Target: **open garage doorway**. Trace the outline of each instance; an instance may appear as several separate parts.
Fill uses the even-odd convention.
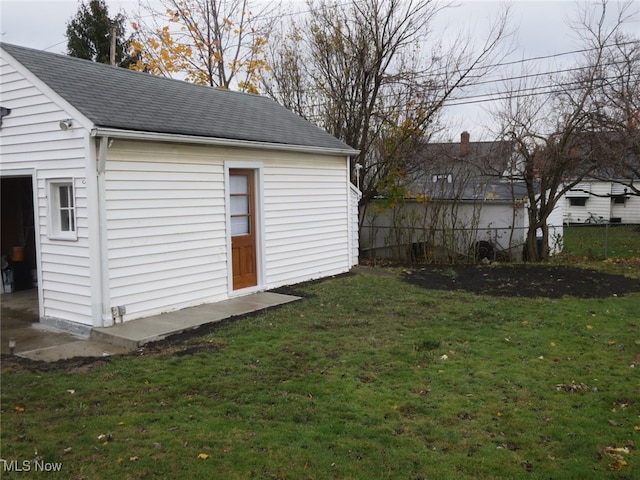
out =
[[[1,242],[0,249],[2,269],[2,292],[0,318],[0,353],[9,353],[9,339],[18,344],[17,350],[30,349],[29,341],[35,331],[30,325],[39,322],[40,317],[38,299],[37,252],[33,178],[31,175],[3,176],[0,180],[0,195],[1,221],[0,230]]]
[[[3,276],[3,293],[33,289],[37,286],[37,275],[35,230],[32,176],[21,177],[3,177],[0,184],[1,200],[1,248]]]

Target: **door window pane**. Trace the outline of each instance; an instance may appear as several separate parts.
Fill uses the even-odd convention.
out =
[[[230,192],[232,195],[237,194],[248,194],[248,177],[244,175],[230,175]]]
[[[249,196],[232,196],[230,199],[230,211],[231,215],[245,215],[249,213]]]
[[[245,216],[241,216],[237,217],[231,217],[231,236],[242,235],[247,235],[250,233],[249,228],[249,217]]]

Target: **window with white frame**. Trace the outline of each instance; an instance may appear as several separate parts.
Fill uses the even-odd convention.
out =
[[[452,183],[452,175],[451,173],[447,173],[445,174],[433,174],[432,177],[432,183],[444,182],[445,183]]]
[[[54,239],[73,240],[77,239],[76,224],[76,210],[75,193],[72,179],[57,179],[49,181],[48,195],[49,197],[49,236]]]

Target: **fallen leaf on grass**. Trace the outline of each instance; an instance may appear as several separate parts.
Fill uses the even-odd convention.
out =
[[[205,460],[209,458],[209,455],[205,453],[200,453],[197,458],[203,460]]]
[[[590,387],[583,383],[576,383],[572,381],[570,384],[565,384],[561,383],[556,385],[556,389],[559,391],[571,392],[582,391],[589,391]]]
[[[128,459],[132,462],[135,462],[139,460],[139,457],[137,456],[133,456]]]
[[[618,471],[622,469],[623,467],[627,465],[627,462],[624,460],[619,460],[611,464],[609,464],[609,469],[614,471]]]
[[[25,411],[25,407],[20,405],[16,405],[14,408],[14,410],[18,413],[23,413]]]
[[[628,464],[627,463],[622,454],[629,454],[630,452],[628,447],[616,447],[610,446],[604,448],[604,453],[609,456],[615,459],[616,461],[608,465],[609,469],[614,471],[618,471]]]
[[[110,441],[113,441],[113,437],[110,433],[108,434],[100,434],[97,438],[98,440],[102,442],[103,445],[107,445]]]
[[[619,448],[613,447],[606,447],[605,450],[606,453],[613,456],[614,455],[625,453],[623,454],[629,454],[630,452],[628,447],[617,447]]]

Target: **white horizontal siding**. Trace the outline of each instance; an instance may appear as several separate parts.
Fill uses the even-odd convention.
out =
[[[351,254],[351,266],[359,264],[359,204],[362,194],[353,184],[349,185],[350,192],[349,196],[350,200],[350,232]]]
[[[610,196],[611,186],[609,182],[594,182],[591,186],[591,190],[592,196],[586,201],[586,209],[598,218],[601,217],[607,221],[610,219],[611,213],[611,200]],[[593,196],[598,195],[600,196]]]
[[[42,311],[44,316],[88,325],[92,325],[91,296],[89,286],[88,213],[85,175],[86,155],[83,129],[78,126],[63,132],[58,125],[61,120],[72,117],[65,109],[2,59],[0,63],[0,104],[12,110],[10,116],[4,117],[0,142],[1,155],[0,165],[3,175],[11,175],[13,171],[35,171],[36,206],[35,213],[40,250],[39,254],[42,296]],[[76,196],[77,241],[62,241],[49,239],[48,217],[47,180],[54,178],[73,178]]]
[[[108,249],[110,306],[125,305],[127,310],[124,321],[226,298],[227,289],[226,239],[224,197],[224,173],[222,161],[216,157],[215,150],[187,146],[179,148],[144,142],[117,142],[108,153],[105,189]]]
[[[264,170],[264,193],[266,277],[268,286],[279,286],[349,271],[349,237],[350,219],[346,162],[345,158],[310,156],[306,164],[299,162],[279,162],[267,163]]]
[[[626,195],[624,204],[617,204],[612,201],[611,208],[611,217],[620,218],[621,223],[630,224],[640,224],[640,197],[636,195]],[[625,191],[629,193],[629,187],[618,183],[612,183],[611,188],[612,195],[624,195]]]
[[[107,210],[110,305],[126,305],[125,321],[202,303],[226,299],[229,293],[224,181],[224,162],[261,162],[263,183],[259,188],[263,203],[261,263],[264,267],[262,287],[269,288],[342,272],[349,270],[348,213],[348,192],[346,159],[278,152],[185,145],[170,145],[116,140],[108,152],[105,195]]]
[[[588,218],[590,213],[593,213],[596,218],[601,217],[606,220],[613,218],[620,218],[621,223],[630,224],[640,224],[640,198],[632,195],[627,199],[624,204],[615,204],[609,195],[614,191],[611,183],[607,182],[593,182],[590,187],[591,192],[602,196],[590,196],[586,202],[585,207],[571,206],[568,198],[565,199],[564,205],[566,214],[565,218],[570,222],[582,223]]]
[[[43,312],[45,317],[61,319],[86,325],[93,325],[92,317],[90,283],[90,276],[87,193],[83,176],[85,170],[71,169],[64,171],[43,169],[38,171],[38,208],[41,268],[43,299]],[[71,241],[49,239],[48,220],[49,222],[47,179],[66,177],[74,179],[76,211],[77,240]]]

